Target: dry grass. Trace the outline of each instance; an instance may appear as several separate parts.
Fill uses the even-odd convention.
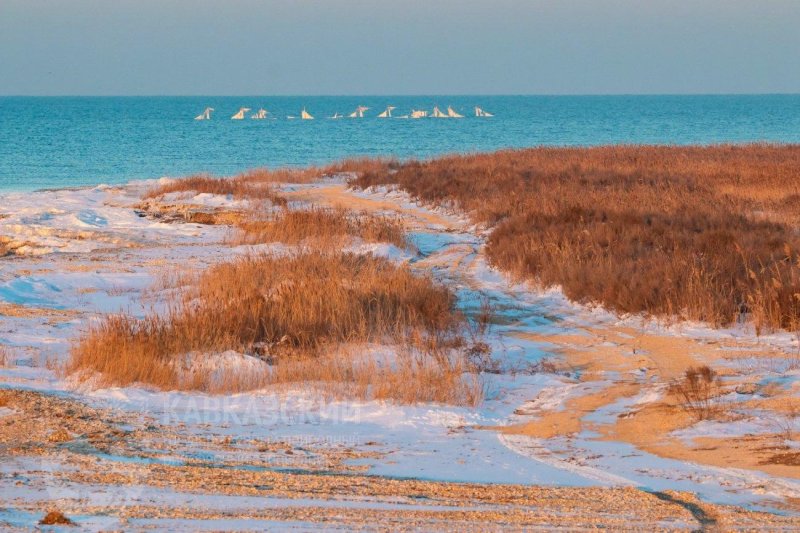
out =
[[[259,168],[228,179],[196,176],[169,183],[148,192],[148,198],[179,191],[206,192],[253,200],[267,199],[285,208],[277,211],[253,205],[248,219],[236,221],[236,244],[274,242],[313,244],[319,251],[282,258],[263,256],[246,258],[212,268],[192,280],[171,281],[169,286],[184,287],[183,298],[173,302],[167,315],[152,314],[140,321],[121,314],[107,318],[75,344],[67,372],[90,370],[101,373],[106,384],[148,383],[163,388],[195,389],[213,392],[240,391],[276,385],[306,383],[331,396],[385,399],[406,403],[434,401],[459,404],[476,404],[483,398],[483,385],[460,351],[466,322],[455,309],[455,297],[449,290],[386,260],[332,252],[352,237],[408,247],[402,224],[396,219],[341,209],[317,208],[290,210],[270,196],[271,183],[312,181],[328,176],[389,170],[396,163],[389,160],[355,159],[320,168],[267,170]],[[250,354],[269,364],[255,364],[247,358],[245,368],[221,368],[212,362],[228,350]],[[370,343],[393,345],[394,356],[390,359],[363,352]]]
[[[201,211],[188,211],[183,218],[188,223],[211,225],[231,225],[236,224],[244,220],[246,216],[244,212],[220,209],[211,212]]]
[[[275,192],[270,185],[277,183],[309,183],[327,177],[345,174],[356,174],[386,172],[398,165],[397,161],[393,159],[352,158],[343,160],[327,166],[299,168],[280,168],[272,170],[265,168],[256,168],[231,177],[222,178],[204,174],[198,174],[174,180],[155,186],[144,195],[144,199],[153,198],[169,193],[190,191],[222,195],[229,195],[236,199],[270,200],[274,205],[286,206],[286,200]]]
[[[368,242],[386,242],[404,248],[408,246],[402,223],[398,219],[366,213],[357,213],[341,208],[327,208],[313,207],[305,210],[285,210],[271,213],[265,218],[253,218],[236,224],[240,231],[235,237],[236,244],[253,244],[275,242],[279,241],[290,244],[297,244],[310,241],[332,247],[342,245],[349,237],[357,237]]]
[[[61,511],[55,510],[51,510],[40,520],[39,525],[59,525],[74,526],[75,524],[72,520],[65,516]]]
[[[477,405],[482,401],[484,394],[483,382],[480,377],[458,352],[440,353],[434,357],[422,351],[401,349],[395,358],[377,356],[373,353],[365,352],[363,347],[343,347],[339,350],[314,357],[298,357],[289,359],[276,365],[273,372],[265,381],[268,385],[307,383],[330,398],[353,398],[363,400],[376,399],[408,404],[423,402],[434,402],[458,405]]]
[[[385,172],[400,165],[396,159],[384,158],[349,158],[324,166],[313,166],[302,168],[280,168],[272,170],[265,168],[252,169],[237,176],[247,182],[256,183],[310,183],[326,177],[333,177],[338,175],[359,174],[370,172]]]
[[[539,148],[464,156],[449,156],[425,162],[410,161],[390,169],[365,170],[351,183],[362,187],[395,183],[423,201],[466,209],[476,221],[493,228],[486,251],[492,263],[520,278],[532,280],[544,286],[561,286],[568,297],[579,302],[598,303],[621,313],[638,312],[700,320],[723,326],[741,319],[750,319],[758,330],[776,328],[796,330],[800,327],[800,208],[800,146],[761,145],[685,147],[621,146],[590,148]]]
[[[322,171],[323,175],[333,175],[350,174],[358,176],[366,174],[385,173],[394,171],[400,167],[401,163],[396,158],[364,158],[350,158],[322,167]]]
[[[774,423],[779,434],[786,441],[794,441],[798,426],[798,421],[800,421],[800,403],[793,398],[788,398],[786,408],[779,411],[776,410],[773,414],[774,419]]]
[[[253,256],[218,265],[204,271],[164,315],[152,314],[141,320],[122,315],[109,316],[74,344],[67,372],[90,370],[100,373],[107,384],[124,385],[140,382],[163,388],[199,389],[214,392],[251,389],[272,383],[303,382],[324,382],[336,389],[346,389],[360,397],[384,397],[402,401],[474,402],[480,398],[480,383],[463,378],[466,365],[456,352],[465,343],[461,335],[465,319],[456,311],[454,294],[428,277],[413,274],[408,267],[380,258],[341,253],[309,252],[287,257]],[[269,363],[259,372],[180,371],[187,354],[195,354],[190,365],[200,369],[204,354],[222,353],[228,350],[251,354]],[[359,357],[330,358],[346,346],[362,346],[371,343],[397,345],[410,353],[385,366]]]
[[[685,372],[683,377],[671,384],[669,391],[678,401],[681,406],[699,421],[711,418],[722,410],[722,406],[715,403],[715,399],[722,394],[722,386],[720,378],[712,368],[705,366],[688,368]]]
[[[149,190],[143,197],[144,199],[155,198],[170,193],[192,191],[199,193],[206,193],[218,195],[229,195],[235,199],[267,200],[276,205],[284,206],[287,202],[284,198],[276,193],[268,183],[251,180],[244,175],[228,178],[220,178],[208,175],[194,175],[161,184]]]

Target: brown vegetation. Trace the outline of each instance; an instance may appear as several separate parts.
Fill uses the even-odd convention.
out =
[[[169,193],[190,191],[222,195],[229,195],[237,199],[266,199],[277,205],[286,206],[286,201],[272,190],[269,184],[280,183],[308,183],[327,177],[344,174],[386,171],[398,165],[394,159],[352,158],[322,167],[290,168],[280,168],[272,170],[265,168],[252,169],[231,177],[217,177],[206,174],[198,174],[174,180],[155,186],[145,193],[143,199],[153,198]]]
[[[313,207],[309,209],[295,210],[285,210],[270,213],[266,217],[258,216],[238,223],[237,227],[241,230],[234,240],[239,244],[252,244],[274,242],[278,241],[290,244],[297,244],[309,241],[330,246],[341,245],[347,237],[357,237],[368,242],[387,242],[403,248],[408,246],[402,224],[398,219],[361,212],[357,214],[342,208],[327,208]]]
[[[276,205],[286,205],[286,200],[275,193],[269,184],[248,179],[243,175],[230,178],[220,178],[208,175],[199,174],[163,183],[151,189],[144,195],[143,199],[155,198],[169,193],[190,191],[220,195],[229,195],[236,199],[245,199],[268,200]]]
[[[231,222],[237,227],[233,242],[251,244],[274,242],[312,245],[316,251],[281,258],[258,256],[219,265],[192,279],[178,282],[184,292],[163,315],[153,313],[141,320],[122,315],[111,316],[89,331],[74,347],[68,371],[96,370],[107,384],[147,383],[164,388],[198,389],[215,392],[252,389],[274,384],[306,382],[329,394],[348,397],[390,399],[402,402],[432,401],[473,404],[481,400],[483,389],[474,369],[460,351],[466,322],[455,309],[455,297],[449,290],[388,261],[333,251],[351,237],[408,247],[402,224],[398,219],[336,208],[287,209],[285,199],[274,193],[270,184],[285,182],[302,183],[340,174],[387,171],[397,163],[391,160],[351,159],[325,167],[301,169],[257,169],[226,179],[198,175],[167,183],[148,192],[146,199],[181,190],[230,195],[237,199],[268,200],[284,209],[275,210],[252,204],[247,216]],[[252,355],[269,364],[254,365],[247,359],[243,369],[221,370],[212,362],[228,349]],[[377,356],[366,347],[371,343],[393,345],[393,357]],[[194,222],[218,223],[216,213]]]
[[[74,526],[75,524],[72,520],[65,516],[62,512],[57,510],[53,510],[48,512],[39,522],[40,525],[63,525]]]
[[[153,313],[142,320],[123,315],[110,316],[89,331],[73,348],[68,371],[88,370],[99,372],[109,384],[125,385],[140,382],[167,388],[189,388],[216,391],[250,389],[270,383],[323,381],[350,384],[349,392],[363,396],[394,398],[399,401],[439,400],[472,403],[480,398],[480,386],[462,378],[466,366],[454,350],[464,344],[461,335],[465,319],[455,310],[455,295],[426,276],[413,274],[408,267],[380,258],[342,253],[309,252],[287,257],[259,256],[242,258],[206,269],[164,315]],[[212,370],[180,372],[186,354],[196,354],[200,358],[229,350],[251,354],[269,363],[268,371],[227,374],[221,377]],[[363,346],[369,343],[388,343],[403,347],[408,352],[387,365],[352,352],[350,356],[332,357],[333,353],[342,354],[345,347]],[[191,366],[202,369],[202,359],[194,358]]]
[[[335,351],[314,356],[303,356],[288,358],[277,363],[265,383],[270,385],[283,384],[310,383],[327,397],[388,400],[406,404],[422,402],[434,402],[458,405],[477,405],[482,401],[484,393],[483,383],[476,369],[457,351],[446,352],[441,350],[430,351],[410,349],[400,346],[395,358],[377,356],[361,346],[347,346]]]
[[[710,418],[720,410],[720,406],[715,404],[715,400],[722,392],[721,380],[715,371],[706,365],[688,368],[681,379],[676,380],[669,389],[671,394],[676,397],[681,406],[698,420],[704,420]]]
[[[352,184],[363,187],[395,183],[422,201],[466,209],[476,221],[493,228],[486,251],[493,264],[519,277],[532,280],[544,286],[561,286],[568,297],[579,302],[599,303],[621,313],[638,312],[700,320],[722,326],[747,317],[759,328],[785,328],[795,330],[800,326],[800,239],[797,232],[800,214],[800,146],[761,145],[685,147],[623,146],[588,148],[540,148],[441,158],[362,171]]]
[[[382,172],[398,166],[397,160],[388,158],[349,158],[324,166],[311,166],[303,168],[280,168],[271,170],[266,168],[259,168],[246,171],[235,177],[249,183],[308,183],[316,181],[322,178],[348,174],[360,174],[368,172]]]

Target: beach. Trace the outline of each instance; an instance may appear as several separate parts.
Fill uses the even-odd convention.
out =
[[[668,321],[636,314],[623,315],[569,301],[558,288],[542,289],[492,268],[485,254],[488,231],[460,210],[421,202],[395,186],[353,187],[348,174],[335,174],[296,183],[276,182],[268,186],[294,210],[338,207],[401,221],[409,241],[405,247],[363,236],[341,240],[336,249],[401,265],[454,291],[458,309],[473,318],[488,304],[493,315],[481,337],[497,364],[478,371],[483,396],[477,401],[442,402],[383,399],[308,382],[223,391],[160,388],[147,383],[114,384],[93,373],[70,368],[70,358],[86,332],[114,313],[141,318],[167,310],[181,278],[242,257],[291,254],[309,244],[244,243],[234,238],[236,222],[256,200],[189,190],[143,198],[171,179],[132,182],[126,185],[5,194],[0,212],[0,242],[5,254],[0,272],[2,367],[0,371],[0,439],[3,443],[2,520],[8,527],[30,528],[53,508],[85,528],[254,529],[278,524],[303,528],[321,522],[332,528],[470,528],[482,523],[512,527],[585,527],[695,529],[713,525],[735,529],[796,527],[800,486],[791,398],[796,392],[797,337],[788,332],[756,333],[745,324],[715,328],[693,321]],[[726,414],[698,421],[669,390],[688,367],[707,365],[724,377]],[[248,353],[228,352],[206,355],[205,377],[258,371],[266,363]],[[370,341],[357,349],[360,357],[384,356],[388,347]]]

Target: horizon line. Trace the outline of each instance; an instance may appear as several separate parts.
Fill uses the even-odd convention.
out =
[[[161,97],[180,98],[266,98],[334,97],[338,98],[357,97],[380,98],[397,97],[534,97],[616,97],[687,96],[800,96],[800,91],[797,92],[695,92],[665,93],[518,93],[434,93],[366,94],[320,94],[194,94],[159,94],[155,93],[143,94],[80,94],[76,93],[56,94],[0,94],[0,98],[151,98]]]

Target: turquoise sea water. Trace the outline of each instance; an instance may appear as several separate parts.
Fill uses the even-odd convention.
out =
[[[224,175],[259,166],[303,165],[324,163],[350,155],[391,155],[403,158],[536,145],[593,145],[613,143],[704,143],[765,141],[800,143],[800,95],[751,95],[747,96],[552,96],[280,97],[0,97],[0,190],[24,190],[124,182],[132,179],[205,172]],[[406,114],[413,108],[451,107],[468,116],[463,119],[384,120],[374,117],[388,105],[398,106],[394,114]],[[269,109],[279,120],[229,120],[240,106]],[[327,120],[334,112],[350,113],[358,104],[370,107],[364,119]],[[286,115],[298,115],[303,106],[317,118],[312,121],[286,120]],[[476,118],[470,115],[475,104],[496,115],[492,118]],[[207,106],[217,109],[210,121],[192,120]]]

